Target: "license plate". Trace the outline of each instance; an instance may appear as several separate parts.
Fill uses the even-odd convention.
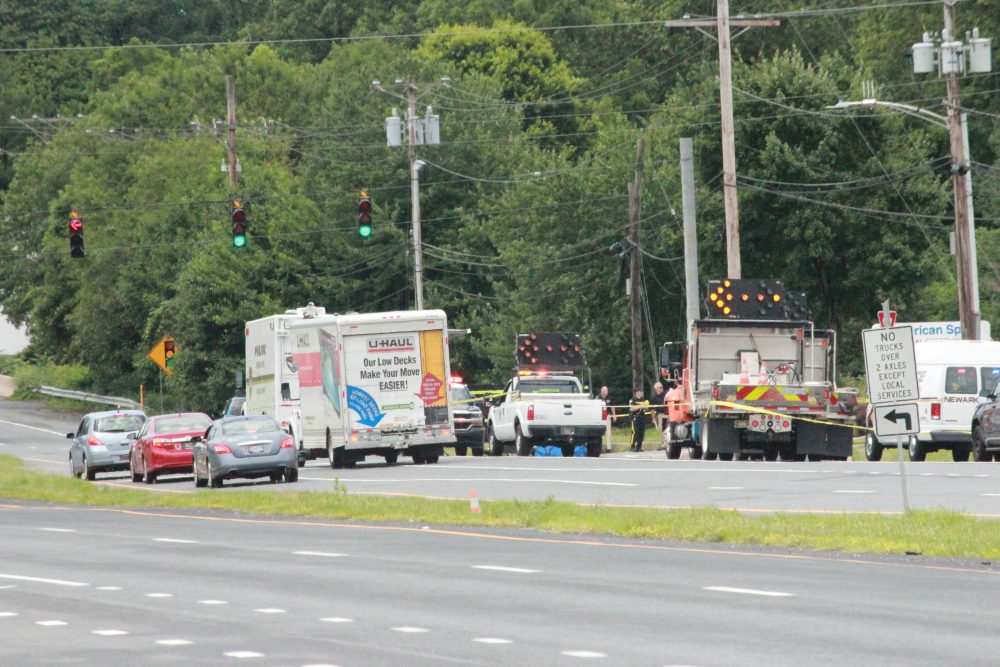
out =
[[[264,452],[264,445],[251,445],[244,448],[247,453],[252,454],[259,454]]]
[[[573,435],[574,433],[574,428],[572,427],[565,427],[565,426],[560,428],[560,433],[563,435]]]
[[[120,454],[122,455],[117,455],[116,458],[119,461],[127,461],[129,458],[129,454]]]

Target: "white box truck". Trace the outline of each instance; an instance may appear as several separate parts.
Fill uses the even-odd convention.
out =
[[[267,415],[273,417],[295,439],[300,468],[308,460],[325,455],[325,449],[311,451],[304,445],[300,413],[299,369],[293,358],[290,334],[287,326],[292,322],[325,316],[325,308],[310,304],[306,307],[287,310],[282,313],[247,322],[245,326],[245,359],[246,399],[243,410],[245,415]]]
[[[383,456],[388,464],[395,463],[401,453],[412,457],[415,463],[436,463],[445,446],[456,442],[448,386],[450,371],[447,323],[444,311],[438,310],[336,315],[300,320],[290,324],[294,360],[299,369],[302,425],[306,449],[324,449],[332,468],[352,467],[369,455]]]

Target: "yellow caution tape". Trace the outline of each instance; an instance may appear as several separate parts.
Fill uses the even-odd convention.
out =
[[[759,414],[765,414],[794,420],[823,425],[833,426],[868,431],[873,431],[874,429],[870,427],[820,420],[788,414],[725,401],[711,401],[709,405],[724,407]]]

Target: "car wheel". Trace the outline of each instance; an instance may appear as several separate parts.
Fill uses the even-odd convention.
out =
[[[437,463],[439,459],[439,455],[436,454],[434,455],[425,456],[424,459],[427,464],[435,464]]]
[[[208,479],[202,479],[199,474],[198,468],[195,462],[193,465],[194,481],[196,488],[202,488],[206,487],[208,483]]]
[[[273,472],[269,474],[270,483],[275,484],[281,481],[283,476],[282,472],[278,471],[277,472]]]
[[[207,469],[208,482],[212,488],[221,488],[223,485],[223,481],[221,477],[216,477],[210,458],[206,463]]]
[[[490,447],[490,454],[493,456],[500,456],[503,454],[504,446],[496,437],[491,426],[488,433],[488,440]]]
[[[908,444],[908,449],[910,456],[910,461],[919,462],[926,460],[926,450],[924,444],[919,441],[916,437],[910,436]]]
[[[984,434],[981,427],[977,426],[973,431],[972,440],[972,456],[974,461],[979,462],[986,462],[991,461],[993,457],[992,453],[988,452]]]
[[[480,457],[484,455],[484,449],[481,445],[480,447],[473,447],[472,450],[472,455],[475,457]]]
[[[463,445],[457,445],[454,447],[456,456],[467,456],[467,446]]]
[[[68,459],[69,463],[69,467],[71,476],[78,478],[82,475],[77,472],[71,455],[70,454]]]
[[[866,459],[869,461],[880,461],[882,458],[884,447],[878,442],[874,433],[870,431],[865,433],[864,446]]]
[[[395,450],[389,453],[384,456],[385,460],[388,465],[392,465],[397,463],[399,455],[399,452]]]
[[[302,468],[306,465],[306,455],[300,451],[297,457],[297,467]]]
[[[96,472],[89,467],[88,460],[85,454],[82,458],[82,466],[81,475],[89,481],[94,481],[96,476]]]
[[[284,478],[286,483],[293,483],[298,481],[299,472],[297,468],[291,468],[285,470]]]
[[[533,447],[529,438],[524,437],[519,424],[515,424],[515,446],[518,456],[531,456]]]

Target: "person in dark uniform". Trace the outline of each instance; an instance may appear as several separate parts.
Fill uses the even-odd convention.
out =
[[[635,452],[642,451],[643,441],[644,439],[649,402],[645,397],[642,388],[635,390],[633,398],[629,402],[631,429],[630,451]]]

